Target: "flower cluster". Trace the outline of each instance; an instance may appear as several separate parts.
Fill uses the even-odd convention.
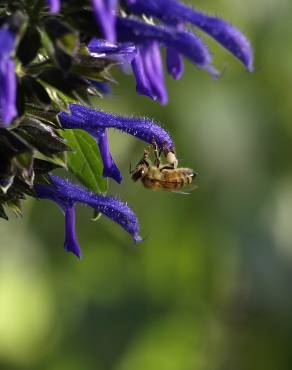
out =
[[[210,36],[241,61],[248,71],[253,71],[253,53],[248,39],[236,28],[222,19],[208,15],[177,0],[18,0],[11,2],[0,1],[0,217],[7,219],[6,208],[10,207],[17,213],[21,213],[21,202],[27,196],[54,201],[64,213],[66,226],[65,249],[80,257],[81,253],[75,231],[75,204],[81,203],[91,207],[120,225],[129,233],[136,243],[141,240],[138,221],[133,211],[122,201],[106,195],[107,183],[104,178],[111,178],[121,184],[122,176],[110,153],[107,131],[113,128],[131,135],[149,144],[156,142],[159,149],[170,152],[175,150],[173,139],[161,126],[149,118],[127,117],[98,110],[98,99],[108,93],[111,81],[110,68],[117,65],[123,69],[131,69],[135,78],[137,92],[165,105],[168,101],[161,50],[166,48],[166,70],[175,80],[182,77],[185,57],[198,68],[217,78],[219,74],[214,65],[211,53],[205,43],[196,33],[196,28]],[[50,173],[59,167],[71,171],[83,185],[77,185]]]

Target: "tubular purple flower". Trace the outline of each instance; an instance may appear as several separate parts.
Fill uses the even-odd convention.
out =
[[[144,64],[145,74],[149,82],[149,85],[151,89],[153,99],[155,100],[157,99],[160,103],[164,105],[168,102],[168,98],[167,91],[165,85],[163,71],[163,67],[160,53],[159,46],[157,42],[153,42],[148,45],[141,48],[142,59]]]
[[[0,105],[2,113],[2,123],[0,120],[0,126],[5,127],[9,125],[13,119],[17,116],[16,101],[17,84],[15,70],[15,62],[11,58],[14,50],[15,44],[15,38],[12,32],[5,28],[1,28],[0,31]]]
[[[164,149],[166,147],[170,150],[174,150],[174,144],[169,134],[164,129],[148,118],[127,117],[92,109],[81,105],[71,104],[70,107],[71,114],[63,112],[58,115],[61,126],[67,129],[83,129],[93,136],[96,140],[99,146],[104,167],[103,175],[114,179],[120,183],[122,179],[120,173],[111,156],[107,140],[106,129],[113,128],[125,132],[150,144],[155,140],[160,149]]]
[[[146,1],[142,0],[125,0],[129,11],[138,14],[143,14],[156,17],[166,23],[173,23],[177,22],[190,23],[201,29],[212,37],[242,62],[249,71],[253,71],[253,52],[250,44],[247,38],[236,28],[229,23],[219,18],[213,16],[209,16],[175,0],[150,0]]]
[[[184,72],[184,65],[182,56],[172,47],[168,47],[166,51],[166,60],[167,70],[170,75],[176,80],[179,80],[182,76]],[[184,30],[183,24],[176,22],[172,25],[178,30]]]
[[[122,181],[122,176],[112,157],[110,152],[107,133],[106,129],[98,129],[97,132],[91,132],[92,136],[96,139],[98,144],[101,156],[103,163],[103,176],[106,177],[110,177],[112,178],[119,183],[123,182]]]
[[[59,12],[61,7],[60,0],[47,0],[47,1],[49,8],[50,12],[53,13],[57,13]]]
[[[177,30],[171,27],[168,27],[148,24],[139,20],[117,17],[117,29],[119,42],[134,42],[138,46],[144,45],[150,42],[155,42],[166,47],[172,47],[187,58],[199,68],[208,70],[212,61],[212,57],[207,47],[199,37],[193,33],[185,31]]]
[[[116,18],[115,13],[117,4],[117,0],[92,0],[92,3],[96,19],[106,40],[112,42],[116,42],[116,31],[115,26]]]
[[[127,43],[113,44],[103,40],[97,39],[92,39],[88,45],[88,48],[91,54],[96,57],[109,57],[118,61],[125,65],[131,63],[133,72],[136,79],[136,90],[138,94],[146,95],[155,100],[158,99],[163,104],[167,103],[167,93],[164,82],[163,68],[158,44],[155,42],[150,42],[138,48],[132,43]]]
[[[176,80],[179,80],[183,74],[184,70],[184,67],[183,60],[180,54],[173,48],[167,48],[166,55],[166,60],[168,73]]]
[[[77,256],[79,259],[81,256],[81,248],[80,248],[76,234],[76,230],[75,226],[76,220],[76,213],[74,205],[70,206],[68,206],[64,209],[65,213],[65,238],[64,247],[67,252],[71,252]]]
[[[140,230],[139,224],[136,216],[134,213],[126,204],[119,200],[114,198],[100,195],[93,193],[82,187],[56,176],[51,175],[50,178],[51,184],[36,184],[34,188],[37,194],[40,199],[48,199],[57,203],[65,213],[66,221],[66,226],[65,249],[70,252],[74,253],[77,257],[81,257],[81,251],[77,240],[75,228],[75,204],[80,203],[88,205],[120,225],[131,235],[135,242],[140,242],[142,239],[139,234]]]
[[[152,99],[154,99],[153,93],[147,76],[146,76],[143,59],[141,53],[140,49],[138,49],[136,57],[133,59],[132,64],[131,62],[133,72],[135,76],[136,82],[136,90],[138,94],[145,95],[151,98]]]
[[[97,132],[98,129],[103,129],[114,128],[138,138],[141,140],[150,144],[155,140],[161,150],[165,145],[170,150],[174,150],[174,144],[169,134],[161,127],[149,118],[143,117],[128,117],[102,111],[75,104],[71,104],[70,107],[71,114],[66,113],[64,112],[60,113],[58,117],[63,128],[76,129],[83,129],[90,133]]]
[[[134,42],[138,50],[137,55],[132,62],[132,67],[136,80],[136,89],[139,94],[143,94],[148,96],[154,100],[159,100],[161,104],[166,104],[168,99],[163,74],[163,68],[159,48],[160,44],[170,50],[168,54],[168,70],[175,78],[179,78],[183,71],[183,66],[180,54],[186,57],[198,67],[206,70],[216,78],[219,73],[211,66],[212,58],[206,46],[198,36],[190,32],[185,31],[180,27],[166,27],[148,24],[136,19],[129,19],[118,17],[117,24],[118,40],[124,42]]]

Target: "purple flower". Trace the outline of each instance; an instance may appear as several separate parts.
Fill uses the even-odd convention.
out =
[[[50,178],[51,184],[38,184],[34,186],[37,196],[41,199],[48,199],[57,203],[65,214],[66,233],[64,246],[67,251],[74,253],[77,257],[81,257],[81,252],[76,235],[75,226],[75,204],[78,203],[88,205],[120,225],[131,235],[135,242],[140,242],[142,239],[139,234],[140,230],[139,224],[136,216],[132,210],[124,203],[118,199],[93,193],[78,185],[72,183],[67,180],[62,179],[56,176],[51,175]]]
[[[14,50],[15,44],[15,38],[12,32],[5,28],[1,28],[0,31],[0,104],[2,115],[2,123],[0,120],[0,125],[5,127],[9,125],[13,119],[13,118],[17,116],[16,102],[16,98],[17,84],[15,70],[15,63],[12,59],[12,55]]]
[[[207,15],[179,2],[178,0],[125,0],[125,2],[129,11],[136,14],[143,14],[155,17],[168,24],[190,23],[201,29],[212,37],[234,55],[244,64],[249,71],[253,71],[253,53],[248,39],[236,28],[229,23],[217,17]]]
[[[60,5],[60,0],[47,0],[47,1],[49,8],[50,12],[53,13],[58,13],[60,11],[61,3]]]
[[[164,46],[169,49],[168,60],[168,64],[169,70],[174,77],[178,78],[182,72],[182,62],[179,55],[187,57],[193,63],[198,67],[206,70],[214,76],[218,76],[218,72],[211,66],[212,58],[207,47],[199,37],[193,33],[183,30],[179,27],[164,26],[148,24],[140,20],[117,17],[117,26],[118,40],[122,42],[133,42],[136,46],[138,50],[137,55],[132,62],[132,67],[136,78],[137,92],[148,96],[155,100],[157,99],[164,105],[167,101],[167,95],[162,72],[162,64],[160,55],[159,46]]]
[[[162,149],[174,150],[174,144],[169,134],[161,127],[153,121],[148,118],[127,117],[105,112],[74,104],[70,105],[71,114],[63,112],[58,115],[62,128],[73,129],[82,129],[86,131],[96,139],[99,146],[104,167],[103,175],[107,177],[111,177],[120,183],[122,179],[121,175],[111,156],[107,139],[106,130],[110,128],[113,128],[129,134],[138,138],[141,140],[150,144],[155,140],[159,148]]]
[[[136,47],[133,43],[119,43],[115,44],[108,41],[96,38],[93,38],[88,45],[88,48],[92,56],[99,58],[109,57],[110,58],[118,61],[122,63],[131,63],[137,52]]]
[[[117,5],[117,0],[92,0],[92,4],[93,6],[96,19],[106,40],[112,42],[116,42],[116,31],[115,27],[116,19],[115,13]]]
[[[136,90],[138,94],[146,95],[154,100],[158,100],[163,105],[168,102],[168,98],[167,91],[165,86],[162,61],[160,53],[159,46],[157,42],[150,42],[139,48],[139,51],[135,59],[133,60],[132,65],[133,71],[136,78]]]

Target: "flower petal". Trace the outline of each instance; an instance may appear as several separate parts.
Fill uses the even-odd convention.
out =
[[[169,134],[161,127],[149,118],[130,117],[122,116],[89,108],[87,107],[75,104],[70,105],[71,114],[63,112],[59,114],[59,119],[62,127],[73,129],[83,129],[91,134],[101,128],[105,129],[108,128],[113,128],[129,134],[138,138],[150,144],[155,140],[157,144],[162,150],[166,145],[169,150],[174,150],[174,144]]]
[[[0,125],[5,127],[9,125],[13,119],[17,116],[16,99],[16,95],[17,85],[15,69],[15,62],[11,58],[14,51],[15,43],[15,37],[12,32],[5,28],[1,28],[0,31],[0,106],[2,113],[2,123],[0,120]]]
[[[168,98],[167,91],[165,85],[163,71],[163,67],[159,47],[156,42],[153,42],[148,45],[142,48],[142,57],[147,78],[151,87],[152,93],[155,99],[157,98],[160,103],[164,105],[168,102]]]
[[[133,43],[118,43],[118,44],[110,42],[109,41],[96,38],[92,38],[88,45],[88,49],[93,56],[101,58],[108,57],[119,61],[129,63],[133,60],[137,52],[136,47]]]
[[[72,206],[68,206],[65,211],[65,231],[66,229],[65,236],[66,234],[64,245],[66,251],[71,252],[77,256],[79,259],[81,256],[81,250],[77,239],[75,225],[75,207],[74,205]]]
[[[110,177],[112,178],[119,183],[123,182],[122,181],[122,176],[111,155],[109,147],[108,138],[107,134],[106,129],[98,129],[97,132],[92,132],[92,136],[94,136],[97,140],[97,141],[102,159],[104,168],[103,169],[103,176],[106,177]]]
[[[109,41],[115,43],[116,39],[115,20],[116,18],[114,13],[116,8],[116,1],[110,0],[92,0],[92,4],[96,18],[97,21],[100,27],[104,37]]]
[[[47,2],[51,13],[57,13],[59,12],[61,7],[60,0],[48,0]]]
[[[227,22],[217,17],[207,15],[175,0],[150,0],[146,1],[142,0],[126,0],[126,3],[130,12],[137,14],[143,14],[156,17],[160,19],[164,22],[173,24],[179,22],[190,23],[201,29],[212,37],[224,47],[228,50],[244,64],[249,71],[253,71],[253,52],[250,44],[248,40],[238,29]]]
[[[166,55],[166,61],[168,73],[176,80],[179,80],[183,74],[184,70],[184,65],[183,60],[180,54],[173,48],[167,48]]]
[[[117,17],[117,32],[119,41],[124,42],[133,42],[137,45],[145,45],[145,43],[153,42],[157,42],[162,45],[176,49],[179,53],[183,55],[200,68],[207,69],[212,61],[212,57],[207,47],[199,37],[193,33],[176,29],[172,27],[168,27],[148,24],[140,20]]]
[[[118,199],[93,193],[78,185],[74,184],[67,180],[59,178],[61,177],[50,175],[51,184],[47,185],[41,184],[36,184],[34,187],[38,197],[42,199],[49,199],[57,203],[66,212],[66,241],[71,243],[65,247],[70,249],[73,253],[78,254],[78,245],[73,226],[75,222],[74,212],[72,208],[75,203],[80,203],[88,205],[120,225],[131,235],[135,242],[140,242],[142,239],[139,234],[140,230],[139,224],[136,216],[132,210],[124,203]]]

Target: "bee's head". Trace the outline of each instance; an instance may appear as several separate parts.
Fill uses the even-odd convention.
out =
[[[142,159],[136,166],[134,170],[132,171],[130,170],[132,180],[136,182],[137,181],[141,179],[147,174],[149,167],[149,163],[144,159]]]

